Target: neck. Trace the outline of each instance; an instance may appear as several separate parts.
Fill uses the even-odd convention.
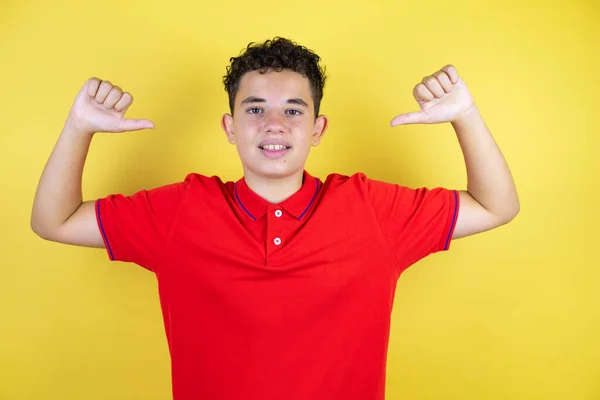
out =
[[[270,203],[275,204],[279,203],[290,197],[301,188],[303,179],[303,172],[302,170],[293,175],[280,178],[261,177],[251,173],[244,173],[244,179],[249,188]]]

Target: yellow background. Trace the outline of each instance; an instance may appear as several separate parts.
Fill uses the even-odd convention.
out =
[[[228,59],[250,43],[279,35],[299,41],[322,56],[329,76],[321,111],[331,118],[323,144],[312,152],[307,167],[312,174],[365,172],[371,177],[412,186],[466,187],[464,163],[450,124],[389,128],[389,122],[396,114],[417,109],[410,91],[421,78],[452,62],[465,80],[510,165],[520,193],[521,213],[512,223],[494,231],[455,241],[450,252],[433,255],[408,270],[399,280],[391,333],[387,381],[387,399],[600,399],[600,280],[598,248],[600,214],[598,140],[600,9],[598,1],[530,2],[404,1],[334,2],[196,1],[1,1],[0,6],[0,247],[0,399],[170,399],[169,359],[153,275],[133,264],[109,263],[105,251],[44,242],[28,228],[35,187],[77,91],[90,75],[109,80],[132,92],[136,99],[128,115],[153,119],[157,129],[122,135],[96,135],[84,172],[84,197],[91,200],[114,192],[128,193],[177,181],[192,171],[237,180],[242,172],[234,147],[228,144],[218,122],[228,103],[221,81]]]

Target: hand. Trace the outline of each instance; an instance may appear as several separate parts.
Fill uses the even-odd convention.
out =
[[[459,76],[455,67],[451,65],[447,65],[432,75],[423,78],[422,82],[416,85],[413,91],[413,95],[419,104],[421,109],[420,111],[401,114],[392,119],[390,126],[394,126],[408,124],[428,124],[448,122],[454,122],[467,115],[476,108],[475,104],[465,84]]]
[[[102,81],[97,78],[90,78],[78,93],[76,97],[68,117],[68,122],[74,124],[77,130],[85,134],[92,134],[98,132],[124,132],[150,128],[154,128],[154,124],[151,121],[143,119],[128,119],[124,118],[124,114],[132,103],[133,99],[130,93],[124,92],[117,86],[112,85],[110,81]]]

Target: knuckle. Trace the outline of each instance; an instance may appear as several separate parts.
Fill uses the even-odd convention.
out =
[[[423,82],[425,85],[429,85],[433,83],[435,81],[435,77],[431,76],[426,76],[428,77],[423,78]]]
[[[457,76],[458,74],[457,70],[455,66],[451,64],[450,64],[443,68],[443,69],[448,75],[449,76]]]
[[[422,96],[423,95],[427,92],[427,89],[424,84],[421,83],[414,87],[413,94],[416,95]]]

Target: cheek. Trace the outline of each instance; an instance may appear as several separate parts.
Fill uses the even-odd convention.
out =
[[[243,144],[244,144],[248,143],[252,141],[255,135],[254,136],[255,129],[251,126],[247,124],[241,125],[236,128],[234,128],[236,143]]]
[[[310,144],[312,141],[314,125],[311,123],[307,123],[302,126],[303,138],[303,142]]]
[[[310,120],[311,119],[305,118],[301,118],[303,119],[298,118],[300,119],[295,119],[291,121],[291,125],[295,128],[302,129],[308,131],[312,129],[313,125]]]
[[[294,120],[290,121],[290,127],[293,131],[298,132],[299,135],[306,136],[311,136],[314,128],[314,124],[309,120],[305,119],[296,119],[298,120]]]

